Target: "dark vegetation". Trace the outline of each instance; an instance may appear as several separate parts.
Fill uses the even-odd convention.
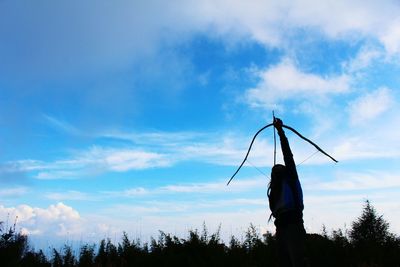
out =
[[[75,252],[69,245],[60,250],[53,249],[51,254],[47,258],[41,250],[35,251],[29,247],[27,237],[16,232],[15,225],[5,230],[3,223],[0,227],[0,266],[52,266],[56,267],[89,266],[219,266],[275,266],[275,237],[270,232],[261,236],[253,225],[249,226],[242,241],[232,236],[228,244],[223,243],[220,239],[219,231],[210,235],[205,225],[202,231],[194,230],[189,232],[187,238],[182,238],[160,231],[158,238],[142,244],[140,240],[129,240],[127,233],[123,234],[121,242],[116,245],[109,240],[101,240],[98,245],[85,245]],[[362,213],[357,220],[353,222],[350,231],[334,230],[329,236],[324,228],[321,234],[307,234],[307,255],[308,265],[317,267],[342,266],[366,267],[385,266],[395,267],[400,265],[400,238],[389,232],[389,224],[375,210],[367,200]]]

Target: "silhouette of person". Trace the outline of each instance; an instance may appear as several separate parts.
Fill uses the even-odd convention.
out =
[[[291,266],[295,267],[304,266],[304,253],[305,231],[303,223],[303,195],[295,164],[288,140],[282,127],[283,123],[279,118],[274,118],[274,125],[280,138],[280,142],[285,165],[279,164],[274,165],[271,171],[271,180],[268,189],[268,193],[269,205],[272,213],[271,216],[275,217],[274,223],[276,227],[276,232],[278,259],[279,266]]]

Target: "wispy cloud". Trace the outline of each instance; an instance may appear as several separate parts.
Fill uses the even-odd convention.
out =
[[[104,160],[109,169],[113,171],[125,171],[135,169],[145,169],[155,167],[163,167],[170,166],[174,160],[169,158],[165,155],[158,153],[130,150],[129,149],[123,150],[101,150],[95,149],[90,152],[95,158],[99,158],[100,160]]]
[[[325,182],[317,183],[310,185],[310,189],[313,190],[346,191],[360,191],[382,189],[388,188],[392,189],[400,187],[400,175],[396,174],[389,173],[381,171],[373,171],[369,172],[342,172],[336,175],[335,180],[329,182]]]
[[[250,135],[245,137],[229,134],[216,135],[212,133],[208,135],[204,133],[200,134],[194,134],[176,132],[168,133],[144,133],[139,139],[150,136],[154,138],[154,144],[147,144],[143,141],[141,147],[133,144],[120,147],[92,146],[85,150],[78,150],[72,151],[72,155],[53,161],[45,161],[32,159],[12,161],[4,163],[0,166],[0,173],[24,172],[38,179],[74,179],[101,174],[107,172],[123,172],[153,168],[166,168],[174,166],[179,162],[204,162],[218,165],[233,166],[238,166],[243,159],[251,139]],[[384,119],[380,119],[377,128],[370,123],[364,123],[359,127],[355,127],[345,133],[333,131],[324,131],[325,140],[321,140],[308,136],[339,160],[391,157],[399,154],[397,147],[398,136],[395,129],[397,118],[386,115]],[[388,110],[392,105],[396,109],[395,101],[389,89],[381,88],[373,92],[360,97],[349,105],[351,123],[371,120],[375,119]],[[261,137],[256,140],[248,159],[248,164],[260,167],[270,166],[273,161],[273,152],[272,136],[270,139]],[[296,159],[299,163],[311,155],[310,146],[294,138],[291,144]],[[313,157],[304,164],[318,164],[330,162],[324,157]],[[132,133],[122,134],[120,138],[131,138]],[[384,131],[385,124],[391,124],[391,131]],[[196,135],[202,137],[194,142]],[[281,156],[278,152],[278,161]]]
[[[0,189],[0,197],[6,198],[11,197],[18,197],[22,196],[28,192],[29,191],[27,187],[13,187],[11,188],[4,188]]]
[[[117,210],[126,214],[156,215],[162,217],[164,216],[169,217],[171,214],[182,213],[190,215],[207,212],[213,213],[216,212],[224,212],[223,209],[230,209],[241,210],[245,209],[250,210],[256,210],[262,208],[267,208],[268,199],[254,198],[226,198],[228,199],[212,200],[203,200],[181,201],[170,200],[166,201],[148,201],[137,204],[132,204],[128,205],[122,204],[118,204],[109,208],[105,209],[105,212],[112,212]]]
[[[246,138],[238,137],[222,136],[216,140],[211,140],[204,142],[198,142],[193,144],[189,144],[180,148],[181,154],[177,154],[178,158],[189,160],[201,161],[221,165],[232,165],[240,163],[246,152],[247,147],[251,137]],[[258,152],[263,149],[268,149],[268,143],[258,140],[256,148],[251,155],[255,162],[260,163],[259,156]],[[261,156],[264,160],[265,155]]]
[[[70,156],[52,161],[47,161],[32,159],[19,160],[7,162],[1,165],[0,172],[26,172],[38,179],[73,179],[100,174],[106,172],[122,172],[155,168],[164,168],[173,166],[177,163],[186,161],[205,162],[213,164],[233,166],[239,164],[243,158],[250,140],[250,136],[245,138],[231,135],[200,134],[176,133],[157,133],[134,134],[130,133],[114,136],[114,138],[135,138],[142,145],[132,144],[120,147],[108,146],[92,146],[85,150],[73,150]],[[265,150],[270,150],[272,145],[262,138],[258,141],[249,158],[252,163],[258,166],[267,166],[271,161],[266,158]],[[148,137],[148,141],[139,141]]]
[[[164,154],[151,152],[129,148],[118,149],[114,148],[103,148],[95,146],[86,151],[78,151],[74,157],[63,160],[58,160],[51,162],[47,162],[36,160],[23,160],[8,162],[4,165],[1,171],[6,172],[17,171],[15,170],[34,173],[34,177],[38,179],[52,179],[79,178],[83,176],[93,175],[107,171],[121,172],[125,171],[159,167],[165,167],[169,166],[173,163],[173,159]]]
[[[367,159],[394,159],[400,157],[400,145],[398,132],[400,120],[396,114],[398,114],[398,106],[395,101],[390,99],[389,101],[394,105],[390,108],[391,112],[388,112],[387,107],[369,106],[373,109],[379,110],[382,112],[382,116],[377,116],[375,119],[372,113],[372,117],[364,118],[364,121],[358,120],[354,118],[358,124],[354,126],[354,122],[351,119],[352,114],[349,114],[349,127],[346,133],[338,133],[338,135],[333,137],[335,143],[333,153],[344,160]],[[371,102],[367,101],[370,105],[375,100],[371,100]],[[388,100],[383,97],[384,102]],[[368,114],[371,111],[364,111]],[[367,94],[367,99],[370,99]]]
[[[73,135],[82,135],[82,132],[77,128],[71,124],[61,120],[49,115],[43,114],[44,119],[46,120],[49,125],[68,134]]]
[[[266,185],[267,178],[253,177],[249,178],[247,177],[246,179],[238,180],[232,183],[228,186],[226,186],[226,180],[220,180],[219,182],[199,183],[181,183],[162,186],[161,187],[151,188],[138,187],[130,188],[118,191],[104,191],[98,192],[102,195],[108,197],[115,197],[122,198],[120,197],[135,198],[141,196],[150,196],[170,194],[213,194],[218,193],[220,194],[236,192],[244,192],[249,191]]]
[[[219,165],[231,165],[235,162],[240,162],[246,151],[251,136],[244,137],[230,134],[232,133],[198,132],[148,132],[144,133],[124,132],[114,130],[99,135],[117,139],[127,140],[135,144],[140,145],[149,149],[155,149],[164,153],[177,162],[184,161],[193,161],[206,162]],[[252,155],[254,164],[264,166],[265,154],[259,152],[269,149],[271,145],[261,138],[257,140],[257,147],[253,148]]]
[[[179,145],[196,141],[201,140],[210,136],[206,133],[194,132],[163,132],[159,131],[149,132],[126,132],[115,129],[111,130],[103,131],[96,134],[97,136],[123,140],[129,141],[135,144],[142,145],[151,145],[161,147],[169,147]]]
[[[52,200],[60,201],[73,200],[82,200],[86,201],[91,200],[95,200],[97,199],[93,196],[83,192],[71,190],[64,192],[54,192],[45,194],[45,198]]]
[[[124,197],[122,198],[126,197],[130,198],[131,197],[135,197],[142,196],[153,195],[156,190],[152,190],[146,189],[142,187],[137,187],[135,188],[131,188],[119,191],[104,191],[98,192],[101,194],[106,197],[117,197],[119,198]]]
[[[177,193],[215,193],[219,192],[221,193],[226,192],[230,192],[245,191],[260,187],[261,186],[265,186],[266,180],[267,178],[263,179],[257,178],[253,178],[255,179],[238,180],[233,183],[228,187],[225,180],[218,183],[202,183],[174,185],[170,185],[162,187],[159,190],[162,192]]]
[[[353,73],[361,71],[371,66],[376,61],[380,59],[384,56],[384,53],[380,47],[378,47],[370,45],[365,45],[367,46],[362,47],[358,52],[352,59],[347,62],[343,62],[343,68],[349,73]]]

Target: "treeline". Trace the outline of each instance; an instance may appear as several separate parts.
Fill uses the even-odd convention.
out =
[[[139,240],[130,240],[127,234],[123,234],[121,241],[117,244],[113,244],[109,239],[100,241],[98,245],[84,245],[76,252],[69,246],[65,246],[60,250],[53,249],[51,255],[46,257],[42,250],[36,251],[30,248],[27,237],[16,232],[15,225],[6,230],[1,227],[0,248],[0,266],[52,266],[56,267],[97,266],[205,266],[276,266],[276,243],[275,236],[270,233],[261,235],[252,224],[245,232],[243,240],[238,240],[234,235],[226,245],[220,238],[220,231],[210,234],[204,224],[202,231],[195,230],[189,231],[186,238],[181,238],[161,231],[156,239],[152,238],[149,243],[143,243]],[[351,226],[350,231],[335,230],[329,235],[324,228],[321,234],[308,234],[306,242],[306,256],[308,266],[318,267],[325,266],[345,267],[400,266],[400,238],[389,232],[389,225],[375,210],[368,201],[366,201],[362,214]]]

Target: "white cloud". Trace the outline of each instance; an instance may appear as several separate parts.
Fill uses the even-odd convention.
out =
[[[376,90],[363,95],[349,104],[349,109],[350,119],[353,124],[361,124],[369,122],[371,120],[376,118],[381,115],[388,110],[389,110],[394,102],[394,98],[392,95],[391,90],[385,87],[383,87]]]
[[[36,207],[32,207],[28,205],[20,205],[16,207],[10,207],[8,208],[0,205],[0,218],[17,218],[17,226],[23,228],[25,233],[32,235],[39,234],[44,234],[47,236],[58,236],[75,235],[80,233],[82,229],[81,226],[83,222],[78,212],[71,207],[60,202],[45,209]]]
[[[399,53],[399,15],[400,5],[395,1],[378,2],[374,1],[319,1],[309,0],[287,1],[230,1],[222,0],[220,1],[191,1],[180,5],[176,14],[180,19],[187,22],[187,31],[205,31],[224,36],[226,40],[236,42],[250,39],[268,46],[273,46],[283,48],[289,48],[296,43],[291,41],[291,35],[294,31],[307,29],[309,33],[316,35],[322,34],[332,39],[347,40],[351,42],[362,39],[366,40],[372,39],[382,43],[388,53]]]
[[[350,76],[345,75],[330,77],[322,77],[315,74],[303,72],[296,67],[292,61],[287,59],[274,66],[263,71],[259,71],[257,74],[260,79],[260,81],[256,87],[248,90],[245,95],[245,99],[251,106],[256,107],[273,108],[277,106],[281,101],[291,99],[302,100],[306,99],[310,102],[318,102],[323,96],[330,95],[341,94],[349,91]]]
[[[396,20],[400,6],[395,1],[388,1],[378,3],[374,1],[318,1],[310,0],[288,1],[253,1],[249,2],[220,0],[222,1],[203,1],[199,2],[193,1],[180,5],[176,14],[188,22],[188,26],[194,29],[206,29],[212,25],[212,30],[219,34],[229,34],[243,38],[250,38],[266,45],[285,47],[292,31],[298,29],[307,29],[318,33],[322,33],[328,37],[341,39],[346,38],[350,40],[362,38],[374,37],[385,44],[395,44],[395,42],[386,41],[385,36],[396,36],[391,29],[387,34],[380,36],[381,29],[395,28]]]
[[[291,27],[314,27],[320,29],[326,34],[334,38],[343,38],[344,35],[354,33],[366,35],[370,34],[374,35],[377,28],[383,24],[388,22],[381,12],[391,7],[394,8],[398,7],[395,3],[387,2],[381,5],[374,1],[324,1],[324,2],[309,0],[303,1],[286,1],[289,11],[287,16]],[[390,17],[396,16],[394,11],[386,13]]]
[[[391,21],[391,23],[387,25],[386,26],[383,30],[379,32],[379,35],[380,39],[384,45],[389,54],[398,54],[400,51],[400,19],[397,15],[397,18]]]
[[[176,1],[157,1],[136,2],[124,1],[111,5],[104,2],[89,1],[84,4],[65,1],[57,4],[47,1],[40,7],[29,3],[22,8],[10,4],[3,9],[0,25],[6,25],[17,15],[24,17],[24,21],[14,24],[15,31],[19,32],[20,39],[15,38],[12,31],[5,30],[5,48],[2,54],[6,64],[13,61],[19,63],[15,65],[37,71],[45,71],[59,72],[66,75],[73,70],[107,68],[111,66],[131,65],[132,61],[139,60],[146,56],[162,57],[164,53],[156,55],[161,43],[181,43],[197,33],[206,33],[212,36],[223,36],[226,42],[241,42],[245,39],[250,39],[268,46],[287,46],[290,33],[299,29],[311,29],[315,33],[321,33],[331,38],[347,39],[374,38],[383,43],[389,52],[399,52],[399,4],[395,1],[315,1],[311,0],[291,1],[228,1],[224,0],[214,1]],[[27,58],[11,52],[16,43],[26,51],[33,52],[28,63]],[[42,36],[32,41],[28,36]],[[21,42],[27,38],[31,42]],[[69,20],[73,13],[74,21]]]
[[[221,0],[223,1],[203,1],[199,2],[195,1],[187,2],[187,5],[181,5],[180,9],[184,11],[181,13],[189,15],[184,19],[194,22],[198,26],[200,30],[208,30],[215,34],[222,35],[234,41],[238,41],[241,38],[250,38],[269,45],[277,45],[281,42],[282,36],[282,31],[276,26],[281,25],[281,20],[285,14],[285,6],[279,2],[265,1],[253,1],[249,2],[237,1],[233,4],[229,1]]]

